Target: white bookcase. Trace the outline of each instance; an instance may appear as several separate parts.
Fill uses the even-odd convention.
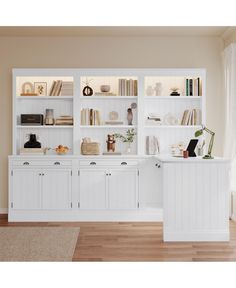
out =
[[[169,154],[171,145],[181,141],[187,145],[190,139],[194,137],[194,133],[198,126],[194,125],[179,125],[185,109],[201,109],[201,124],[205,124],[205,69],[13,69],[13,155],[17,155],[27,140],[27,134],[32,133],[37,135],[43,147],[54,148],[60,144],[68,146],[72,155],[81,155],[80,147],[82,138],[88,137],[101,144],[101,154],[106,151],[106,144],[107,134],[118,133],[124,133],[130,128],[134,128],[137,134],[131,150],[132,155],[143,156],[146,152],[146,136],[152,135],[158,138],[160,145],[160,152]],[[20,126],[20,114],[45,114],[47,108],[54,109],[54,118],[63,115],[71,115],[74,119],[74,126]],[[60,96],[48,96],[49,91],[53,80],[74,81],[74,95]],[[47,82],[47,96],[20,96],[22,85],[26,82]],[[99,110],[102,122],[100,126],[81,125],[81,110],[87,108]],[[137,80],[138,86],[137,96],[119,96],[119,80],[122,78]],[[197,78],[198,76],[201,82],[201,95],[185,96],[185,78]],[[100,91],[100,85],[110,85],[111,91],[116,96],[83,96],[82,92],[87,79],[95,94]],[[117,111],[119,119],[124,123],[121,125],[105,125],[105,121],[109,120],[110,111]],[[146,94],[148,86],[154,87],[157,82],[162,84],[162,90],[159,96],[150,96]],[[154,113],[162,119],[162,125],[151,125],[146,122],[148,113]],[[129,126],[127,122],[127,110],[132,103],[136,103],[137,107],[133,112],[133,125]],[[125,154],[126,148],[124,143],[117,141],[116,150]],[[180,96],[170,96],[172,87],[179,87]],[[177,119],[177,124],[173,125],[163,120],[168,118],[168,116]]]

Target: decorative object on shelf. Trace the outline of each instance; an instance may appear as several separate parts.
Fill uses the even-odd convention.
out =
[[[184,150],[183,153],[183,158],[188,158],[189,156],[189,151],[188,150]]]
[[[29,138],[29,140],[24,144],[24,148],[41,148],[41,143],[37,141],[36,134],[31,134],[27,135]]]
[[[203,156],[203,153],[205,144],[205,140],[204,139],[200,145],[200,142],[197,146],[197,155],[199,156]]]
[[[52,109],[46,109],[45,124],[46,125],[54,125],[54,110]]]
[[[55,123],[55,125],[66,125],[64,126],[69,125],[73,125],[73,117],[69,115],[62,115],[58,118],[56,118]]]
[[[34,92],[38,94],[40,96],[47,96],[47,82],[34,82]]]
[[[21,89],[22,91],[20,95],[23,96],[38,96],[38,94],[34,92],[34,85],[30,82],[24,82],[22,85],[22,89]]]
[[[178,119],[173,115],[170,113],[169,113],[165,115],[163,121],[164,121],[164,125],[178,125],[179,123]]]
[[[157,96],[161,96],[162,92],[162,83],[161,82],[157,82],[154,89],[156,97]]]
[[[198,137],[202,135],[203,133],[203,131],[205,131],[211,135],[210,141],[209,143],[208,150],[207,154],[203,156],[203,159],[213,159],[215,158],[211,155],[214,142],[214,138],[215,134],[214,132],[210,130],[206,127],[202,125],[202,128],[201,129],[196,131],[195,133],[195,137]]]
[[[108,133],[106,142],[107,144],[107,152],[115,152],[115,142],[116,144],[115,138],[113,134],[109,134]]]
[[[127,143],[127,149],[126,153],[129,154],[131,153],[131,143],[133,143],[135,135],[136,135],[136,133],[133,128],[132,129],[128,129],[125,136],[119,133],[115,133],[114,136],[116,138],[120,139],[123,143]]]
[[[88,85],[90,85],[89,82],[93,80],[92,79],[88,80],[86,77],[85,85],[86,85],[83,89],[82,94],[83,92],[83,96],[92,96],[93,94],[93,89]]]
[[[149,85],[146,90],[146,96],[153,96],[154,92],[154,90],[151,85]]]
[[[179,88],[177,87],[172,87],[170,90],[172,91],[170,95],[171,96],[180,96],[180,93],[178,92]]]
[[[39,126],[43,125],[44,120],[44,116],[41,114],[21,114],[20,121],[21,119],[21,125],[24,126]]]
[[[82,139],[81,150],[81,154],[84,155],[99,155],[100,153],[100,144],[96,142],[92,142],[90,138],[87,137]]]
[[[113,111],[109,112],[109,120],[118,120],[119,115],[117,111]]]
[[[146,136],[146,154],[149,155],[155,155],[159,153],[160,153],[159,141],[158,140],[156,136]]]
[[[131,109],[136,109],[137,107],[137,103],[136,104],[135,102],[131,103],[131,107],[130,105]]]
[[[184,142],[178,142],[180,143],[172,144],[171,147],[171,152],[172,156],[184,157],[183,156],[183,151],[185,150],[185,146]]]
[[[149,125],[161,125],[162,121],[161,123],[161,118],[155,113],[148,113],[146,124]]]
[[[59,155],[64,155],[68,153],[69,149],[67,146],[59,145],[57,145],[59,146],[55,148],[56,153]]]
[[[100,87],[100,91],[103,92],[107,93],[108,91],[109,93],[111,88],[110,85],[101,85]]]
[[[133,115],[132,110],[133,109],[129,108],[127,110],[127,117],[128,125],[134,125],[132,123],[133,119]]]

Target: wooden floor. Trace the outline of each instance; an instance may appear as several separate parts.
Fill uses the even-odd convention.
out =
[[[35,227],[42,226],[64,226],[81,227],[80,232],[72,261],[236,261],[236,223],[231,220],[230,227],[230,242],[207,242],[165,243],[162,240],[162,223],[138,222],[129,223],[125,222],[89,222],[45,223],[8,223],[6,215],[0,217],[0,226],[31,226]]]

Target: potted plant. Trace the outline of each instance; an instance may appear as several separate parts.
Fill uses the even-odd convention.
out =
[[[127,149],[127,154],[131,153],[131,143],[133,143],[135,135],[136,135],[136,133],[133,128],[127,130],[125,135],[123,135],[119,133],[115,133],[114,136],[115,138],[120,139],[123,143],[127,143],[128,144]]]

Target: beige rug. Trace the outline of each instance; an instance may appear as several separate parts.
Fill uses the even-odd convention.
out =
[[[72,261],[72,259],[76,245],[79,233],[79,228],[71,227],[0,227],[0,261]]]

